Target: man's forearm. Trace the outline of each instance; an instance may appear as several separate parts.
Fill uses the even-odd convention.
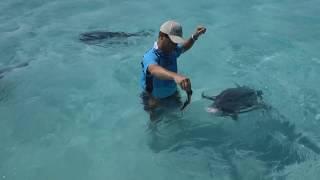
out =
[[[190,49],[194,44],[195,42],[202,33],[203,35],[206,31],[206,28],[202,26],[198,26],[195,33],[193,33],[189,39],[183,44],[184,51],[186,51]]]
[[[148,67],[148,71],[151,72],[149,73],[156,77],[163,80],[174,80],[174,76],[177,74],[174,72],[172,72],[165,69],[160,66],[156,65],[151,65]]]
[[[196,39],[195,39],[191,37],[183,44],[183,48],[185,52],[186,51],[190,49],[193,45]]]

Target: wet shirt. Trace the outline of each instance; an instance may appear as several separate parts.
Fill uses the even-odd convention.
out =
[[[144,54],[143,59],[141,63],[142,67],[141,80],[141,86],[145,92],[146,91],[153,94],[153,96],[157,98],[164,98],[174,94],[177,90],[177,88],[176,84],[174,80],[162,80],[157,78],[149,73],[148,70],[149,65],[155,64],[160,66],[170,71],[178,73],[177,72],[177,58],[181,55],[182,51],[183,50],[181,45],[178,45],[176,49],[171,53],[169,54],[165,54],[159,49],[158,48],[157,44],[155,41],[154,46],[154,47],[149,50]]]

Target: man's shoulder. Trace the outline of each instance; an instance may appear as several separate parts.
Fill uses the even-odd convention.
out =
[[[159,57],[158,56],[155,49],[153,48],[150,49],[144,54],[143,59],[146,60],[155,60]]]

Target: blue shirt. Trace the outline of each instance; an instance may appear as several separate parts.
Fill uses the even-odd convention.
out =
[[[178,45],[177,46],[175,50],[172,53],[168,54],[164,54],[159,48],[158,50],[157,42],[155,42],[154,47],[149,50],[144,54],[143,59],[141,63],[142,67],[141,80],[141,86],[145,92],[146,91],[152,93],[153,96],[157,98],[164,98],[174,94],[177,90],[177,88],[176,84],[174,80],[163,80],[159,79],[154,76],[151,75],[148,71],[148,67],[153,64],[159,65],[160,66],[170,71],[178,73],[177,72],[177,58],[182,54],[183,50],[182,46]]]

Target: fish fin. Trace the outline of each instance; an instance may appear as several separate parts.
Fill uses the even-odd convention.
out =
[[[201,95],[202,97],[203,98],[208,99],[214,101],[216,100],[216,96],[211,96],[213,97],[207,96],[205,95],[203,91]]]
[[[237,88],[238,88],[242,86],[237,83],[233,83],[235,84]]]

